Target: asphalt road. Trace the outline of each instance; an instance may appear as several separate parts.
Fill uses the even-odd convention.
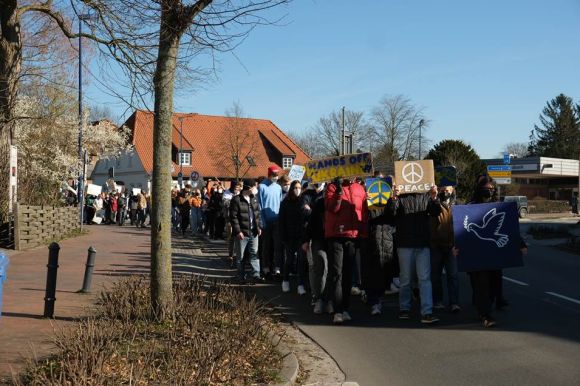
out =
[[[341,326],[333,326],[329,315],[313,315],[307,297],[301,298],[295,293],[283,294],[273,284],[255,289],[263,296],[278,304],[286,315],[297,323],[304,332],[317,342],[335,359],[350,381],[364,385],[580,385],[580,256],[563,252],[552,247],[531,245],[524,267],[504,271],[504,292],[510,303],[509,309],[494,314],[499,326],[485,330],[479,322],[475,309],[470,305],[471,289],[466,275],[461,273],[461,298],[462,312],[456,315],[444,311],[437,314],[441,320],[439,324],[432,326],[421,326],[417,308],[409,321],[397,320],[398,296],[390,296],[384,302],[383,315],[376,317],[370,316],[368,307],[355,298],[352,310],[353,321]]]

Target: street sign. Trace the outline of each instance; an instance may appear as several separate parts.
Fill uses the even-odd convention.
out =
[[[508,185],[512,183],[511,178],[494,178],[494,182],[495,181],[497,185]]]
[[[192,173],[191,171],[191,175],[190,177],[191,181],[196,182],[199,180],[199,173],[197,171],[193,171]]]
[[[488,172],[493,171],[511,171],[512,169],[510,165],[489,165],[488,164],[487,169]]]
[[[511,160],[510,159],[510,154],[506,153],[503,155],[504,163],[504,164],[509,165]]]

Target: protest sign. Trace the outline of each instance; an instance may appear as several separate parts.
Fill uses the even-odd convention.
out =
[[[431,187],[435,185],[433,161],[431,160],[420,160],[416,161],[395,161],[395,182],[399,189],[399,194],[412,193],[424,193],[429,191]]]
[[[455,244],[459,251],[458,260],[458,270],[464,272],[501,269],[505,268],[523,266],[523,261],[520,249],[521,240],[517,210],[517,204],[513,202],[498,202],[494,203],[463,205],[457,205],[452,207]]]
[[[306,169],[304,166],[298,165],[293,165],[290,170],[288,174],[289,179],[292,181],[296,180],[301,182],[305,174]]]
[[[133,195],[137,195],[141,193],[141,188],[132,188],[132,193]]]
[[[92,184],[88,184],[87,189],[87,195],[91,195],[96,196],[100,195],[102,191],[102,187],[98,185]]]
[[[457,186],[458,181],[457,180],[457,171],[455,166],[439,166],[435,168],[435,180],[438,187],[453,186]]]
[[[386,205],[388,200],[391,196],[392,191],[388,179],[384,178],[369,178],[365,180],[365,184],[367,192],[367,202],[369,209],[375,209],[383,207]]]
[[[371,153],[361,153],[326,158],[308,162],[306,166],[306,176],[314,183],[326,182],[331,181],[337,177],[348,178],[370,176],[373,172],[372,157]]]

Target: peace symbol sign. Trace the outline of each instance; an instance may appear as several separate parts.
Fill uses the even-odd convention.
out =
[[[415,184],[419,182],[423,177],[424,172],[421,166],[418,163],[412,162],[404,166],[402,172],[402,176],[405,181],[411,184]]]
[[[368,193],[369,205],[372,206],[382,207],[386,204],[391,195],[391,189],[389,185],[385,181],[381,180],[376,180],[369,185],[368,189]]]

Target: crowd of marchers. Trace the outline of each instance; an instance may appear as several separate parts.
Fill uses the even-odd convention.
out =
[[[369,209],[363,178],[336,178],[332,182],[317,184],[291,180],[274,165],[267,170],[267,177],[231,182],[228,188],[219,181],[212,181],[201,189],[193,189],[188,184],[182,191],[176,188],[172,191],[173,225],[175,232],[226,240],[230,263],[237,268],[238,280],[240,284],[254,284],[268,280],[279,281],[284,294],[294,289],[300,297],[309,294],[314,314],[330,313],[333,323],[340,324],[352,320],[350,309],[352,296],[359,296],[368,304],[371,315],[381,315],[383,297],[399,295],[398,319],[412,319],[412,302],[417,301],[421,322],[427,324],[436,323],[445,308],[452,313],[461,312],[457,260],[458,250],[454,245],[451,207],[456,203],[453,186],[434,187],[426,193],[400,194],[394,182],[391,196],[384,207]],[[472,294],[471,298],[483,326],[492,327],[497,323],[491,313],[494,308],[500,310],[508,306],[503,290],[501,269],[469,272]],[[473,204],[497,201],[496,187],[492,178],[481,174],[474,183]],[[526,254],[527,246],[521,241],[521,251]],[[375,177],[384,177],[380,172],[375,171]]]

